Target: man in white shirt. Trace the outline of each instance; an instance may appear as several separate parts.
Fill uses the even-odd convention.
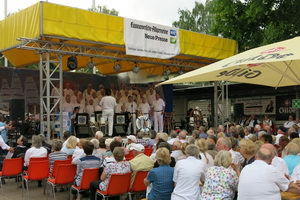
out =
[[[88,101],[89,98],[91,98],[93,92],[97,92],[93,89],[93,87],[91,83],[89,83],[87,88],[84,92],[83,95],[83,99],[86,101]]]
[[[291,128],[295,123],[293,120],[293,116],[291,114],[288,119],[289,120],[285,122],[283,126],[287,129]]]
[[[274,166],[270,165],[272,161],[273,155],[271,151],[265,148],[263,148],[258,151],[256,155],[256,159],[253,163],[246,166],[242,170],[239,178],[238,193],[238,200],[250,200],[254,199],[273,200],[280,200],[281,198],[280,190],[295,193],[300,195],[300,188],[296,184],[289,181],[283,174],[278,172]]]
[[[65,96],[67,95],[71,95],[69,96],[72,97],[74,92],[71,88],[71,87],[70,83],[66,83],[66,86],[63,91]]]
[[[131,88],[129,91],[129,95],[132,96],[134,94],[136,94],[137,97],[139,95],[139,91],[136,89],[136,85],[134,83],[133,85],[132,83]]]
[[[237,155],[235,151],[231,148],[232,146],[230,138],[226,137],[221,137],[217,140],[216,149],[217,147],[217,151],[225,150],[230,152],[232,156],[232,162],[238,165],[239,169],[241,165],[241,162],[238,155]]]
[[[146,102],[146,98],[144,97],[142,97],[142,103],[139,104],[138,109],[141,113],[141,114],[147,118],[149,118],[149,113],[151,109],[149,104]]]
[[[73,105],[71,103],[71,98],[69,94],[68,93],[65,97],[67,98],[65,98],[66,100],[63,104],[63,112],[73,112]]]
[[[124,113],[125,111],[125,104],[119,101],[121,100],[118,98],[116,100],[117,105],[115,107],[115,111],[114,109],[115,113]]]
[[[181,150],[181,147],[182,143],[178,140],[177,140],[173,142],[172,146],[172,150],[171,157],[175,157],[174,158],[176,162],[182,158],[183,154]]]
[[[127,103],[128,101],[128,97],[130,96],[128,90],[125,90],[124,94],[123,95],[120,99],[120,102]],[[120,94],[121,94],[121,93],[120,92]]]
[[[277,130],[277,132],[275,144],[278,145],[279,145],[279,141],[280,137],[281,137],[285,135],[286,135],[286,128],[282,126],[280,126]]]
[[[159,94],[156,94],[156,98],[154,102],[153,100],[153,104],[154,120],[154,130],[157,132],[163,132],[163,127],[164,129],[163,122],[163,117],[165,106],[165,102],[161,99]]]
[[[260,124],[260,122],[253,113],[249,118],[248,121],[248,126],[251,126],[249,127],[254,128],[256,124]]]
[[[128,96],[128,101],[129,102],[125,103],[125,107],[126,111],[130,113],[130,121],[128,127],[127,133],[130,134],[131,132],[131,124],[133,128],[133,134],[136,134],[136,118],[137,108],[137,104],[133,101],[132,96]]]
[[[102,110],[102,117],[106,118],[107,121],[108,119],[108,135],[111,136],[113,135],[113,125],[114,109],[117,104],[116,105],[116,101],[114,97],[110,96],[110,89],[106,89],[105,94],[106,92],[106,96],[102,98],[99,104],[101,106]]]
[[[121,85],[121,90],[120,88],[119,92],[121,95],[122,96],[126,95],[125,94],[125,91],[127,91],[126,85],[124,84]]]

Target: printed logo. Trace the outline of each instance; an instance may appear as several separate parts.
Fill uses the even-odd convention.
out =
[[[253,67],[258,66],[264,64],[262,63],[258,63],[254,64],[249,64],[246,66],[250,67]]]
[[[170,41],[171,44],[176,44],[177,43],[177,39],[176,38],[172,38],[171,36]]]
[[[278,48],[274,48],[261,52],[260,54],[272,53],[280,51],[285,49],[285,47],[276,47]]]
[[[176,35],[176,30],[172,29],[170,31],[170,36],[176,36],[177,34]]]

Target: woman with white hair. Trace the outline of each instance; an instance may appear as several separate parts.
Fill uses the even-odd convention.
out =
[[[199,155],[199,149],[196,145],[192,144],[187,146],[185,152],[187,156],[187,158],[182,160],[180,160],[176,163],[174,171],[173,179],[175,186],[174,190],[171,197],[172,200],[192,200],[199,199],[200,197],[200,193],[199,180],[204,181],[205,179],[203,162],[197,159]]]
[[[232,158],[231,153],[225,150],[220,150],[217,154],[214,161],[215,166],[209,168],[206,177],[201,196],[201,199],[205,200],[209,199],[212,200],[216,200],[221,199],[230,200],[234,199],[235,192],[237,191],[238,182],[239,178],[238,178],[240,173],[237,165],[232,163]]]
[[[28,149],[25,154],[24,161],[24,165],[25,167],[29,166],[29,162],[31,157],[46,157],[47,155],[47,150],[43,147],[42,146],[42,142],[41,137],[37,135],[33,135],[32,138],[32,144],[31,148]]]

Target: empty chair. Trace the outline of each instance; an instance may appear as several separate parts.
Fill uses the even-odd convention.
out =
[[[127,193],[128,194],[130,187],[131,176],[131,172],[124,174],[112,174],[107,187],[106,191],[96,190],[95,199],[97,199],[97,195],[102,196],[104,200],[108,198],[109,197],[115,196],[119,196]]]
[[[29,166],[28,168],[27,175],[22,176],[23,181],[23,185],[22,194],[23,196],[24,184],[26,184],[26,186],[28,198],[29,200],[29,192],[28,183],[29,181],[42,180],[48,178],[49,174],[49,160],[44,160],[42,161],[31,161]],[[45,188],[45,183],[44,186]]]
[[[146,191],[147,188],[145,184],[144,185],[144,180],[147,176],[149,172],[150,171],[138,171],[136,174],[132,187],[129,192],[129,198],[130,200],[132,199],[131,194],[134,193],[138,193]]]
[[[55,192],[55,186],[60,185],[69,185],[74,181],[74,177],[76,174],[76,165],[70,164],[59,164],[57,167],[56,171],[55,178],[49,178],[47,181],[48,185],[51,185],[52,187],[53,198],[56,199]]]
[[[3,193],[2,178],[9,177],[14,177],[12,176],[21,177],[22,171],[23,159],[21,158],[13,158],[11,159],[4,159],[3,165],[2,167],[2,171],[0,171],[0,184],[2,192],[3,195]]]
[[[95,168],[91,169],[84,169],[82,176],[81,181],[79,186],[72,185],[71,188],[77,191],[77,197],[79,193],[79,192],[85,190],[89,190],[90,188],[90,183],[94,181],[99,179],[99,168]]]

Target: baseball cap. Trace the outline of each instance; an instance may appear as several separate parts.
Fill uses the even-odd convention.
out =
[[[286,132],[286,128],[283,126],[279,126],[279,128],[277,128],[284,132]]]
[[[139,152],[143,152],[144,150],[144,146],[140,144],[135,144],[131,146],[130,149],[131,150],[135,150]]]
[[[134,135],[130,135],[128,136],[127,137],[127,138],[135,142],[137,141],[136,137]]]

